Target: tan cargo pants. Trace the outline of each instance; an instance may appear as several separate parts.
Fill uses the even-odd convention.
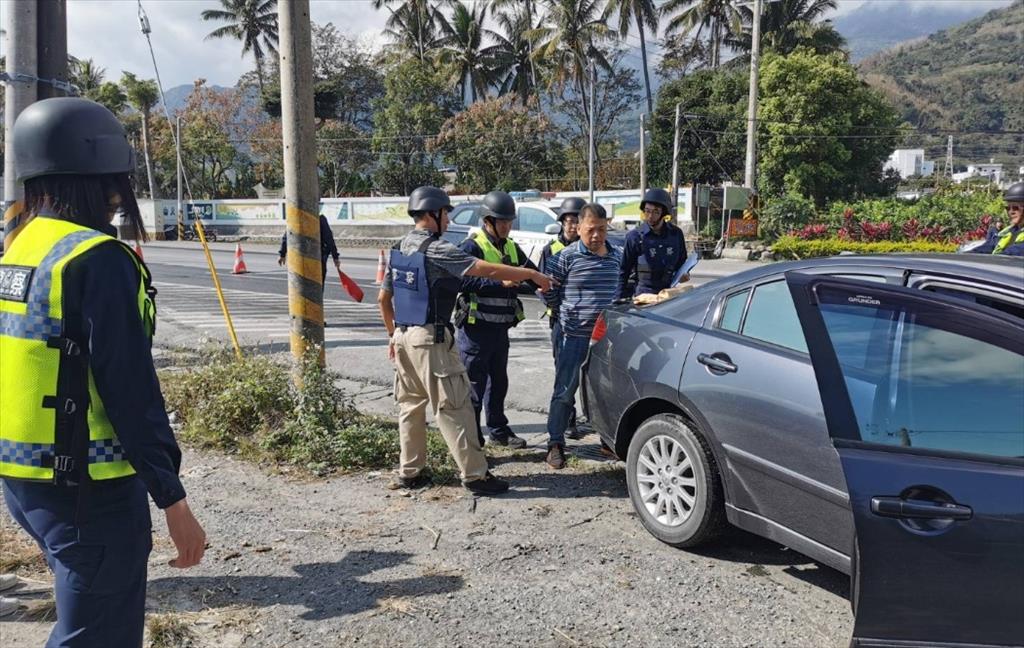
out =
[[[396,372],[395,383],[395,398],[399,406],[400,443],[401,447],[399,475],[405,478],[416,477],[425,466],[427,457],[426,410],[428,403],[432,406],[436,422],[460,471],[463,482],[482,479],[488,469],[486,459],[477,439],[476,417],[470,396],[470,387],[465,368],[452,344],[451,332],[445,331],[445,342],[434,343],[434,327],[423,327],[410,327],[404,332],[396,328],[394,335]]]

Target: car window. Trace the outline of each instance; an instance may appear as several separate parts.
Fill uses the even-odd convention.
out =
[[[943,321],[940,316],[842,302],[821,304],[821,311],[847,385],[863,442],[1010,457],[1024,457],[1024,355],[980,339],[976,331],[958,329],[957,322]],[[890,331],[889,344],[877,344],[879,325]],[[865,379],[874,386],[870,392],[864,389]],[[868,373],[854,369],[857,364],[868,369]],[[854,393],[871,394],[870,398],[856,397]]]
[[[741,325],[743,312],[746,305],[747,299],[750,291],[748,289],[729,296],[725,302],[719,324],[719,328],[738,333]]]
[[[941,285],[924,285],[922,290],[946,295],[999,310],[1024,320],[1024,308],[1019,303],[1015,303],[1009,299],[1000,299],[992,295]]]
[[[759,285],[755,287],[742,327],[742,335],[806,353],[807,347],[791,295],[785,281],[780,280]]]
[[[548,213],[540,209],[529,207],[520,207],[517,213],[516,229],[529,232],[544,233],[547,225],[556,222]]]
[[[470,206],[466,207],[456,208],[451,217],[452,222],[459,225],[474,226],[477,224],[476,209],[475,207]]]

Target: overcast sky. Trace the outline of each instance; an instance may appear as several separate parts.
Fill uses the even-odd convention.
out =
[[[166,88],[192,83],[196,78],[206,78],[210,84],[232,86],[245,71],[253,69],[252,57],[242,60],[238,42],[230,39],[203,40],[218,24],[201,21],[202,10],[221,6],[216,0],[141,0],[152,26],[151,36],[163,83]],[[122,71],[129,71],[145,78],[153,78],[153,66],[145,40],[139,29],[137,0],[68,0],[68,52],[80,58],[90,58],[106,70],[108,79],[119,79]],[[370,45],[382,43],[381,33],[387,14],[386,10],[375,11],[369,0],[311,0],[312,19],[318,23],[333,22],[341,31]],[[947,6],[965,3],[998,6],[1007,4],[1008,0],[923,0],[919,4],[932,6],[940,1]],[[851,11],[865,2],[906,2],[910,0],[840,0],[839,14]],[[0,21],[1,27],[7,18],[5,10]],[[1,5],[13,0],[0,0]]]

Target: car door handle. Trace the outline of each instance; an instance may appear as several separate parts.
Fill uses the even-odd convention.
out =
[[[878,516],[905,519],[948,520],[968,520],[974,515],[970,507],[959,504],[905,500],[898,497],[887,497],[877,496],[871,498],[871,511]]]
[[[707,366],[713,370],[724,373],[734,373],[738,370],[737,366],[726,358],[723,358],[713,354],[711,355],[702,353],[697,356],[698,362]]]

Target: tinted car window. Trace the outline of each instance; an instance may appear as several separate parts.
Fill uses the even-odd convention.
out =
[[[462,225],[473,226],[477,225],[476,208],[474,207],[462,207],[455,209],[451,216],[451,221],[456,224]]]
[[[785,281],[777,281],[756,286],[741,331],[743,335],[806,353],[807,346],[789,290]]]
[[[728,297],[725,303],[719,326],[722,329],[734,332],[739,332],[743,311],[747,301],[749,290],[745,290]]]
[[[517,213],[516,229],[529,232],[544,233],[546,225],[556,222],[551,216],[544,211],[539,209],[528,207],[520,207]]]
[[[850,392],[862,439],[872,443],[1012,457],[1024,457],[1024,355],[955,331],[953,326],[923,321],[898,311],[842,304],[824,304],[822,313]],[[877,344],[880,324],[891,332],[888,344]],[[865,382],[872,383],[871,397],[866,397]],[[869,371],[856,371],[853,366],[860,364]],[[853,397],[856,390],[862,397]]]
[[[987,295],[957,289],[952,287],[933,285],[924,286],[922,290],[938,293],[965,300],[999,310],[1012,315],[1016,317],[1024,319],[1024,307],[1007,300],[1003,300]]]

